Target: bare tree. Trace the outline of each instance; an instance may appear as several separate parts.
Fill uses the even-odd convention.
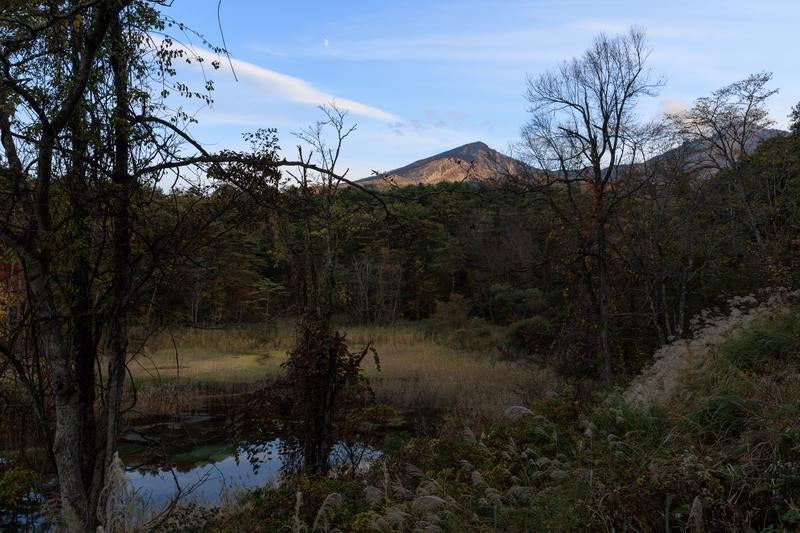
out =
[[[793,106],[788,116],[789,120],[789,124],[790,130],[793,135],[800,135],[800,102],[799,102]]]
[[[94,350],[85,353],[84,348],[95,346],[86,328],[87,276],[84,250],[75,250],[77,258],[73,279],[80,288],[74,294],[70,311],[77,313],[73,328],[66,327],[56,278],[60,265],[56,264],[58,232],[55,197],[61,177],[76,178],[71,182],[78,187],[86,182],[83,166],[92,147],[88,141],[75,139],[71,134],[86,127],[86,95],[93,77],[97,74],[104,43],[119,42],[119,16],[129,2],[113,1],[100,3],[75,2],[13,6],[4,22],[0,48],[0,131],[5,158],[3,172],[3,221],[0,235],[5,245],[14,250],[22,265],[26,280],[35,350],[42,355],[52,376],[55,410],[55,430],[52,443],[53,455],[58,473],[64,516],[69,528],[75,530],[94,529],[96,498],[102,486],[104,463],[96,460],[94,401],[95,397]],[[128,171],[110,164],[120,185],[118,194],[127,194],[122,175]],[[113,275],[115,287],[123,288],[125,271]],[[105,79],[119,80],[117,63],[113,74],[106,70]],[[81,222],[87,220],[84,214],[74,213]],[[108,418],[116,418],[119,412],[112,409]],[[67,26],[66,39],[62,39],[63,26]],[[118,144],[115,149],[127,149],[127,145]],[[16,358],[19,354],[11,352],[8,357]],[[78,18],[80,23],[66,22]],[[124,223],[116,226],[125,231]]]
[[[372,316],[371,300],[372,296],[371,291],[375,276],[375,262],[371,256],[367,254],[362,254],[355,257],[350,261],[351,283],[353,298],[351,305],[353,315],[363,323],[368,323]]]
[[[638,124],[635,115],[636,104],[642,97],[655,95],[663,80],[654,77],[646,64],[649,52],[644,31],[633,29],[613,38],[601,33],[583,56],[564,63],[555,70],[528,79],[527,98],[530,104],[531,118],[524,128],[522,149],[529,162],[540,169],[528,182],[546,191],[551,204],[566,229],[574,234],[577,245],[576,259],[591,307],[596,337],[596,351],[602,363],[602,375],[608,384],[612,379],[612,355],[609,337],[611,289],[609,275],[609,245],[607,231],[613,212],[643,181],[641,164],[645,161],[647,142],[652,133],[651,128]]]
[[[720,253],[717,242],[710,236],[714,233],[703,230],[702,214],[708,199],[702,186],[703,178],[688,170],[683,150],[673,150],[660,157],[656,166],[658,179],[652,180],[635,195],[615,220],[615,233],[620,236],[622,253],[626,269],[636,277],[629,290],[645,302],[653,326],[661,344],[689,333],[687,310],[689,291],[692,283],[708,269],[709,258]]]
[[[336,231],[337,215],[334,211],[335,197],[347,173],[337,174],[336,169],[344,142],[356,129],[357,124],[347,125],[347,111],[337,107],[336,102],[319,107],[324,117],[311,126],[294,133],[296,137],[306,145],[305,150],[302,144],[297,147],[300,160],[307,164],[298,171],[289,173],[299,187],[305,200],[303,204],[303,223],[305,227],[305,262],[311,278],[310,307],[314,308],[318,320],[328,320],[333,310],[336,285],[337,236]],[[322,273],[317,270],[313,260],[312,226],[315,220],[322,226],[324,243]],[[315,203],[312,196],[320,200],[320,212],[314,214]],[[312,162],[320,169],[316,170],[309,168]]]
[[[757,146],[763,134],[775,122],[769,118],[766,101],[778,91],[768,86],[772,78],[772,73],[760,72],[715,91],[708,97],[699,98],[691,109],[684,112],[669,114],[668,118],[694,155],[693,164],[697,170],[726,171],[731,198],[737,198],[743,208],[744,222],[762,253],[767,249],[752,203],[752,198],[748,193],[742,171],[742,165]]]

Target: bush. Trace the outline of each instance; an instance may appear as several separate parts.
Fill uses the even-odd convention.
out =
[[[33,491],[37,483],[38,477],[35,471],[22,468],[12,468],[5,473],[0,480],[0,505],[10,507],[16,507],[24,496]]]
[[[330,467],[329,460],[331,452],[336,442],[362,441],[361,426],[368,421],[364,417],[374,403],[374,394],[368,380],[363,374],[362,363],[369,354],[380,372],[380,365],[377,353],[370,342],[359,351],[350,352],[345,335],[332,329],[329,322],[324,320],[302,319],[298,324],[296,344],[282,364],[284,375],[253,395],[240,421],[246,437],[248,432],[261,437],[270,437],[278,428],[282,435],[282,446],[287,457],[284,468],[291,470],[300,470],[317,475],[326,475]]]
[[[446,344],[462,350],[477,352],[493,352],[500,344],[496,328],[484,320],[479,318],[469,318],[463,326],[451,331],[447,336],[446,340]]]
[[[510,351],[515,354],[524,355],[544,354],[552,344],[555,338],[552,324],[546,318],[539,316],[536,316],[515,322],[509,326],[507,336],[507,345]]]
[[[426,336],[437,342],[466,351],[483,352],[492,352],[501,344],[498,328],[481,318],[469,316],[469,307],[463,296],[455,294],[446,302],[439,301],[436,305],[436,312],[424,322],[424,329]]]
[[[548,301],[540,289],[521,289],[508,284],[492,284],[488,290],[488,294],[475,305],[475,312],[484,318],[497,323],[510,323],[540,314],[548,308]]]

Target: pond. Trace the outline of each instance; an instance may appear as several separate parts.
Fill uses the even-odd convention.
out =
[[[157,512],[176,498],[180,504],[194,503],[212,508],[240,491],[279,483],[289,460],[284,443],[280,438],[257,444],[238,443],[230,437],[229,425],[224,415],[208,413],[182,413],[177,416],[150,418],[127,428],[121,437],[119,449],[120,457],[126,466],[126,475],[136,492],[138,503],[151,512]],[[377,449],[362,445],[345,445],[339,442],[331,453],[332,476],[365,469],[382,455]],[[38,504],[28,506],[23,514],[0,508],[0,531],[48,531],[52,529],[43,519]],[[41,495],[31,493],[31,504],[42,501]]]
[[[128,479],[132,482],[140,499],[152,508],[162,507],[178,496],[180,503],[192,502],[205,506],[219,505],[221,499],[238,491],[279,483],[288,461],[286,446],[280,438],[256,444],[238,443],[230,437],[226,417],[207,413],[184,413],[170,418],[149,420],[127,429],[121,438],[120,457],[126,465]],[[345,445],[341,443],[334,446],[330,459],[333,474],[363,470],[382,454],[376,449],[361,445]]]
[[[280,441],[276,440],[263,446],[264,450],[253,454],[252,461],[244,453],[243,449],[229,450],[227,445],[207,445],[193,451],[200,457],[205,453],[211,454],[205,459],[198,457],[196,462],[188,464],[184,462],[172,465],[172,461],[158,465],[147,465],[127,470],[127,475],[141,500],[152,508],[161,508],[180,494],[181,502],[192,502],[205,506],[214,506],[227,494],[232,494],[243,489],[262,487],[279,480],[283,463],[280,453]]]
[[[243,447],[233,449],[227,444],[209,444],[171,458],[165,464],[144,466],[128,469],[127,475],[142,502],[152,509],[161,508],[178,496],[180,503],[194,503],[204,506],[217,506],[224,498],[240,491],[279,483],[286,461],[281,439],[277,439],[258,446],[256,451],[248,450]],[[331,453],[331,465],[334,473],[352,469],[360,470],[367,467],[381,456],[380,452],[372,448],[337,445]],[[187,455],[191,455],[193,461],[187,462]]]

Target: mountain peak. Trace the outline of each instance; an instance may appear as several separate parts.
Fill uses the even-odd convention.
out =
[[[507,171],[517,168],[520,163],[491,148],[485,143],[481,141],[475,141],[417,161],[403,167],[360,180],[363,184],[370,184],[382,182],[390,182],[398,185],[429,184],[441,182],[478,181],[485,181],[496,177]]]
[[[457,147],[433,157],[457,157],[471,163],[470,158],[474,158],[486,153],[495,152],[487,144],[481,141],[477,141]]]
[[[454,149],[455,150],[492,150],[487,144],[482,141],[473,141],[475,142],[468,143]]]

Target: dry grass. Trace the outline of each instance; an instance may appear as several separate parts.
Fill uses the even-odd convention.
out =
[[[789,312],[792,303],[800,297],[800,291],[790,293],[781,289],[763,293],[760,300],[751,295],[746,297],[735,297],[728,301],[729,313],[721,314],[706,310],[691,319],[694,332],[692,339],[677,339],[659,349],[653,356],[653,363],[629,385],[624,395],[628,402],[641,406],[667,404],[680,387],[695,374],[703,373],[717,349],[754,325]]]
[[[433,342],[414,324],[405,324],[391,327],[344,327],[351,348],[356,350],[372,340],[378,352],[382,369],[379,373],[371,359],[365,363],[365,373],[371,380],[378,398],[402,410],[421,412],[436,411],[450,416],[457,423],[479,428],[499,418],[508,406],[527,403],[558,387],[559,381],[552,372],[525,364],[498,360],[494,354],[464,352]],[[160,334],[148,340],[140,354],[131,365],[132,374],[140,386],[137,411],[151,413],[167,413],[179,409],[199,409],[227,403],[231,397],[251,390],[266,378],[277,375],[294,338],[292,323],[283,323],[270,341],[260,340],[256,329],[190,330]]]
[[[130,415],[167,415],[183,411],[218,409],[234,404],[241,395],[251,391],[265,379],[278,374],[286,351],[278,346],[286,339],[277,338],[266,341],[256,328],[230,328],[226,329],[188,329],[161,332],[146,339],[131,343],[136,353],[128,364],[136,386],[136,406]],[[134,392],[129,388],[129,399]]]
[[[481,428],[502,417],[505,409],[512,405],[525,404],[559,388],[559,381],[553,372],[527,364],[509,361],[498,361],[495,354],[460,351],[427,339],[419,328],[408,325],[395,327],[353,328],[347,331],[351,346],[359,346],[373,338],[382,364],[379,374],[371,362],[366,365],[366,375],[370,378],[378,398],[400,409],[419,412],[429,410],[441,411],[453,419],[454,423],[468,425],[474,429]]]
[[[172,381],[177,378],[204,383],[251,383],[277,374],[287,352],[282,345],[291,342],[281,337],[267,341],[262,339],[257,330],[248,328],[228,329],[190,329],[160,333],[146,340],[143,347],[132,360],[130,366],[132,374],[137,381],[144,383],[151,381]]]

